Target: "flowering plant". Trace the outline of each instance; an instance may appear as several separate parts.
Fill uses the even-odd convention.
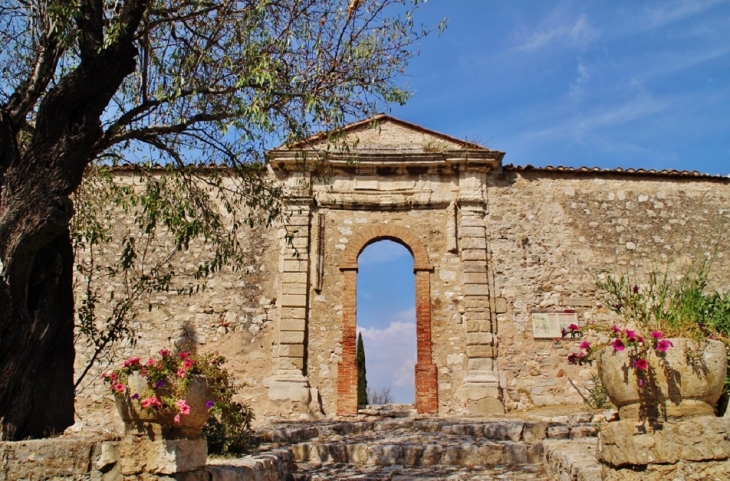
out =
[[[648,356],[652,351],[661,358],[673,345],[669,338],[688,338],[694,340],[698,350],[703,339],[719,339],[727,342],[723,325],[730,316],[730,300],[727,294],[706,294],[708,283],[708,265],[704,265],[691,269],[676,282],[672,282],[667,275],[649,274],[647,281],[642,287],[625,276],[614,278],[610,276],[596,282],[597,288],[607,295],[609,308],[627,322],[623,328],[615,325],[609,328],[593,323],[582,327],[572,324],[563,333],[563,337],[585,337],[589,331],[598,335],[598,342],[594,344],[585,339],[580,345],[580,352],[571,353],[568,357],[569,363],[581,365],[592,362],[600,349],[610,346],[614,352],[627,351],[640,388],[647,382]],[[687,358],[691,358],[698,353],[686,351]]]
[[[128,394],[132,401],[138,403],[142,410],[170,412],[174,414],[174,422],[179,423],[182,416],[190,415],[190,407],[185,395],[193,375],[205,375],[213,385],[209,392],[210,397],[205,406],[209,410],[214,407],[229,386],[228,378],[219,366],[225,361],[221,356],[209,355],[198,357],[184,351],[174,355],[168,349],[161,349],[159,358],[151,358],[143,362],[140,357],[134,357],[124,360],[121,368],[101,374],[103,379],[113,393],[118,396]],[[130,387],[129,378],[135,374],[147,379],[146,386],[141,389]],[[140,392],[130,392],[136,389]]]
[[[580,344],[580,352],[569,354],[568,363],[581,365],[592,363],[595,359],[595,354],[601,349],[609,346],[613,348],[613,352],[628,351],[631,367],[635,370],[640,388],[646,383],[646,372],[649,367],[648,356],[649,351],[653,350],[659,357],[674,345],[669,339],[664,339],[662,332],[656,330],[651,332],[649,339],[628,328],[622,329],[615,325],[610,328],[611,337],[609,341],[592,345],[587,339]],[[581,332],[580,328],[575,325],[571,325],[568,333]],[[588,325],[592,330],[601,329],[593,325]]]

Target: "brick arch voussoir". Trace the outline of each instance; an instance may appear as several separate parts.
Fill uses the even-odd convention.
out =
[[[407,229],[399,226],[384,224],[386,225],[373,226],[365,228],[352,237],[345,251],[340,267],[342,269],[353,268],[357,266],[357,260],[362,250],[370,244],[385,239],[391,239],[404,245],[409,249],[414,259],[414,269],[419,270],[432,270],[433,268],[430,262],[427,250],[419,238]]]

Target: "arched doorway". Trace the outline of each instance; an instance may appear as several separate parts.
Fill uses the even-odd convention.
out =
[[[399,243],[388,240],[381,240],[370,244],[363,250],[358,258],[357,291],[357,334],[362,337],[366,355],[368,404],[382,404],[388,402],[415,404],[415,384],[414,371],[416,357],[415,283],[413,269],[413,258],[408,250]]]
[[[357,315],[357,285],[358,257],[365,247],[380,240],[391,240],[400,244],[409,250],[414,260],[416,311],[417,362],[415,368],[416,397],[415,404],[419,413],[435,413],[438,409],[437,372],[432,357],[431,326],[430,277],[433,267],[429,260],[426,249],[418,238],[405,228],[391,225],[382,225],[364,229],[352,237],[345,251],[340,268],[344,279],[343,293],[342,328],[342,361],[338,364],[337,411],[339,415],[352,415],[357,413],[356,325]]]

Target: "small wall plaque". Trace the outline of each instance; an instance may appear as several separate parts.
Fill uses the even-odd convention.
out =
[[[547,338],[551,339],[562,338],[562,329],[567,331],[570,324],[577,324],[577,314],[574,312],[560,312],[556,313],[532,313],[533,337],[537,339],[542,338]]]

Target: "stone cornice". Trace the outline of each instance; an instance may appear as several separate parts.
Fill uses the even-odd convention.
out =
[[[346,153],[311,150],[274,150],[267,152],[267,160],[274,172],[317,171],[331,171],[362,175],[402,175],[428,173],[455,173],[463,170],[487,172],[501,167],[504,152],[485,150],[458,150],[427,152],[403,150],[361,151]]]

